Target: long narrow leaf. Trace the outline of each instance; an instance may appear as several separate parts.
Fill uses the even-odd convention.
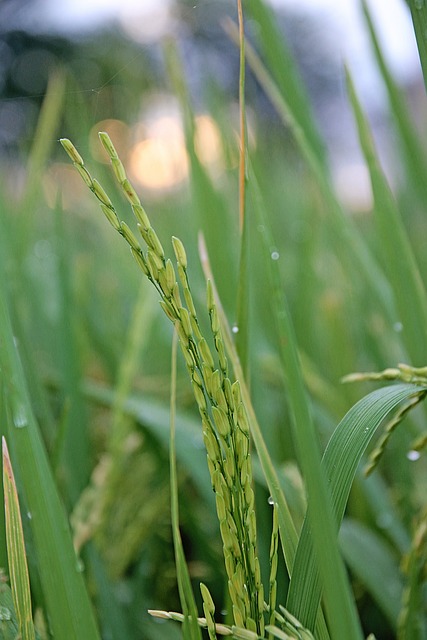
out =
[[[409,384],[399,384],[374,391],[352,407],[334,431],[323,456],[322,464],[328,478],[328,483],[334,506],[336,531],[342,519],[353,479],[358,465],[371,438],[380,424],[399,404],[425,392],[425,388]],[[322,591],[317,560],[313,544],[309,518],[304,523],[297,551],[288,595],[287,606],[298,619],[309,628],[313,629]]]
[[[336,540],[333,535],[333,516],[321,468],[317,437],[311,415],[309,398],[305,389],[292,321],[282,289],[278,260],[272,259],[270,253],[273,241],[268,218],[265,213],[259,188],[255,177],[252,172],[251,179],[257,198],[257,210],[264,229],[264,247],[267,260],[267,270],[270,281],[272,308],[276,323],[279,352],[292,419],[292,433],[298,454],[298,461],[303,472],[312,522],[311,529],[317,556],[322,567],[322,575],[327,593],[326,604],[329,609],[329,619],[332,636],[339,638],[340,634],[349,637],[358,637],[359,633],[356,611],[339,553]],[[325,633],[319,618],[317,633]],[[340,614],[336,615],[338,609]]]
[[[410,109],[406,103],[402,92],[396,84],[388,67],[380,46],[366,0],[362,0],[362,7],[378,66],[386,87],[395,123],[400,137],[407,170],[406,175],[413,183],[424,203],[427,199],[427,184],[425,178],[427,174],[427,165],[426,158],[422,144],[414,127]]]
[[[11,452],[19,468],[23,495],[31,516],[30,524],[34,539],[34,546],[48,615],[55,640],[68,640],[74,637],[97,640],[99,636],[82,573],[73,548],[69,527],[52,475],[36,421],[33,415],[23,372],[14,338],[6,304],[6,295],[3,289],[0,293],[0,364],[3,385],[7,388],[6,400],[9,408],[10,419],[7,436]]]
[[[302,155],[323,197],[328,213],[325,221],[330,229],[330,237],[335,243],[335,249],[342,262],[353,275],[356,267],[363,277],[369,288],[381,303],[387,315],[394,318],[393,300],[390,294],[390,287],[382,272],[360,234],[350,219],[344,212],[333,188],[330,177],[325,164],[320,160],[312,141],[303,127],[290,97],[282,93],[269,72],[253,48],[247,41],[245,49],[248,63],[254,74],[286,127],[290,128]],[[227,29],[233,40],[237,40],[236,27],[228,22]]]
[[[297,68],[294,56],[287,44],[284,35],[280,31],[275,17],[272,10],[261,0],[249,0],[248,5],[248,13],[256,21],[259,28],[259,37],[265,58],[272,72],[276,84],[283,96],[288,96],[290,108],[301,128],[305,133],[310,147],[321,165],[326,169],[326,148],[318,130],[307,93]]]
[[[425,0],[407,0],[411,13],[420,59],[422,69],[424,78],[424,83],[427,89],[427,8]]]
[[[374,200],[374,210],[386,266],[395,297],[400,320],[403,326],[402,335],[406,347],[415,365],[421,366],[427,362],[427,296],[401,217],[398,207],[380,165],[368,123],[358,99],[349,73],[347,71],[347,86],[357,125],[360,142],[370,174]]]
[[[12,594],[20,632],[23,640],[35,640],[35,634],[32,616],[31,596],[24,538],[17,488],[5,437],[2,437],[3,479],[6,521],[6,533],[10,579],[12,587]]]

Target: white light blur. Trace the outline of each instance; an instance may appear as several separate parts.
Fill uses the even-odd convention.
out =
[[[32,19],[63,31],[85,30],[99,26],[116,18],[130,34],[138,40],[152,39],[160,36],[169,28],[174,0],[60,0],[38,0],[29,11]],[[267,0],[275,8],[290,8],[313,14],[328,13],[331,21],[338,26],[339,40],[333,44],[337,46],[338,55],[359,65],[364,65],[369,57],[369,45],[359,0],[279,0]],[[418,66],[418,57],[408,8],[403,0],[369,0],[368,4],[374,20],[385,54],[391,65],[394,72],[401,78],[409,73],[414,73]],[[194,10],[203,5],[204,0],[194,1]]]

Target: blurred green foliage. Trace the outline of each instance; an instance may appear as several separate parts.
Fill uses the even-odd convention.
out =
[[[231,325],[235,322],[238,273],[238,148],[236,108],[238,57],[227,37],[221,34],[235,74],[233,91],[211,74],[194,80],[184,38],[180,53],[189,90],[178,87],[164,60],[163,47],[139,48],[112,30],[73,45],[59,41],[44,43],[53,61],[41,112],[38,99],[25,98],[10,74],[5,92],[12,105],[36,104],[22,138],[4,145],[0,183],[1,267],[14,331],[32,402],[56,482],[77,537],[81,535],[81,559],[103,638],[158,640],[179,637],[180,629],[171,622],[153,622],[147,609],[179,610],[170,522],[168,460],[171,329],[119,239],[108,228],[86,191],[66,166],[56,138],[71,137],[109,191],[114,194],[113,179],[93,144],[93,131],[101,121],[119,121],[123,126],[123,159],[131,164],[136,143],[149,139],[147,107],[160,93],[175,107],[167,115],[210,114],[221,153],[217,168],[203,164],[187,134],[190,173],[180,184],[161,190],[139,190],[164,245],[172,235],[179,235],[187,247],[194,297],[204,309],[204,283],[197,250],[197,234],[204,232],[219,292]],[[323,448],[339,419],[369,387],[342,385],[339,378],[352,371],[382,369],[403,360],[421,367],[425,341],[422,310],[427,269],[424,241],[426,230],[425,203],[421,186],[426,158],[420,157],[421,178],[413,174],[410,140],[421,135],[404,116],[410,109],[392,99],[404,95],[383,70],[390,98],[390,117],[398,133],[391,143],[405,178],[393,185],[394,195],[389,194],[378,167],[376,201],[363,210],[349,210],[334,191],[341,218],[331,216],[331,201],[300,149],[294,132],[301,126],[319,162],[321,177],[330,180],[324,148],[306,93],[297,75],[293,85],[282,38],[256,1],[249,3],[250,32],[296,123],[284,128],[255,76],[250,74],[248,95],[249,155],[275,241],[270,256],[278,262],[282,286],[289,304],[316,428]],[[410,462],[405,455],[421,431],[426,417],[420,409],[394,436],[379,468],[368,482],[358,475],[350,498],[342,541],[366,633],[374,631],[378,640],[396,637],[397,617],[377,586],[384,577],[359,574],[351,550],[357,536],[356,557],[370,557],[379,546],[385,574],[397,578],[400,559],[409,552],[413,523],[424,504],[425,459]],[[265,230],[248,181],[249,378],[254,406],[297,522],[301,523],[304,501],[289,424],[290,420],[280,361],[267,271],[262,249]],[[182,361],[178,366],[177,460],[182,539],[192,581],[208,583],[219,611],[228,607],[217,521],[196,410]],[[263,574],[267,578],[271,517],[265,480],[258,472],[256,488],[260,551]],[[121,470],[101,510],[98,503],[115,428],[123,435]],[[28,525],[29,564],[36,607],[44,605]],[[397,299],[411,280],[402,267],[409,263],[419,285],[419,299]],[[379,220],[387,204],[399,218],[400,241],[386,231],[391,219]],[[379,280],[360,264],[364,257],[345,236],[357,238],[381,276]],[[218,44],[219,23],[204,21],[198,37]],[[285,602],[289,579],[280,565],[278,602]],[[17,49],[26,36],[14,34],[7,46]],[[204,10],[230,12],[224,2]],[[0,566],[8,565],[0,539]],[[191,2],[180,10],[191,15]],[[407,326],[415,315],[419,326]],[[411,258],[403,256],[406,242]],[[128,216],[122,200],[120,214]],[[425,600],[418,608],[425,614]]]

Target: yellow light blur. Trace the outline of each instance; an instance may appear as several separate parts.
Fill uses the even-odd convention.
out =
[[[167,190],[176,188],[184,182],[188,175],[188,159],[186,151],[182,127],[178,118],[170,116],[161,116],[151,124],[149,130],[150,135],[143,140],[136,143],[130,153],[129,166],[131,178],[145,188],[155,190]]]
[[[189,165],[181,119],[177,114],[158,115],[154,118],[152,114],[145,122],[140,122],[134,129],[134,135],[138,140],[131,150],[128,163],[130,177],[142,187],[154,191],[172,190],[178,188],[188,179]],[[195,149],[200,162],[204,164],[213,177],[219,174],[224,168],[224,157],[220,134],[214,120],[209,115],[201,115],[196,117]]]
[[[198,158],[205,166],[213,170],[220,170],[224,168],[224,158],[222,144],[218,127],[214,120],[208,115],[199,115],[196,119],[195,147]]]

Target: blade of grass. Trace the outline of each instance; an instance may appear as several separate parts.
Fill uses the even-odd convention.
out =
[[[282,96],[288,96],[292,103],[292,110],[300,128],[305,132],[309,145],[318,161],[327,172],[327,167],[325,146],[320,134],[313,115],[309,99],[296,65],[294,57],[287,44],[283,33],[279,31],[278,24],[273,12],[262,0],[250,0],[247,4],[248,13],[256,22],[259,28],[259,37],[266,62],[272,72],[276,84]]]
[[[425,0],[406,0],[411,12],[412,19],[417,43],[424,80],[424,83],[427,89],[427,8]]]
[[[292,435],[297,451],[297,458],[303,474],[308,498],[308,508],[311,515],[311,531],[325,591],[325,600],[332,637],[360,637],[360,630],[354,603],[334,533],[332,508],[321,466],[318,439],[311,416],[310,403],[304,384],[292,322],[283,291],[277,256],[271,254],[271,247],[274,246],[268,218],[265,213],[261,195],[255,176],[251,170],[251,182],[256,198],[257,211],[263,228],[264,251],[267,263],[267,272],[270,282],[272,310],[276,323],[279,352],[291,416]],[[313,619],[312,626],[304,625],[311,629],[315,628]],[[289,610],[300,619],[289,605]],[[292,570],[291,581],[295,570],[295,565]],[[335,614],[339,608],[340,616]]]
[[[64,483],[65,494],[72,505],[76,502],[89,481],[90,470],[89,457],[88,425],[86,409],[80,388],[81,374],[80,349],[78,348],[76,332],[76,311],[77,307],[73,298],[71,268],[69,250],[69,239],[65,224],[64,213],[59,199],[57,200],[55,214],[55,228],[59,259],[57,283],[60,301],[59,320],[59,333],[61,374],[63,386],[62,393],[66,408],[64,415],[63,427],[55,448],[55,458],[58,464],[58,477],[63,479]]]
[[[326,474],[334,508],[334,537],[342,519],[353,479],[362,456],[377,428],[399,404],[426,393],[426,388],[410,384],[399,384],[374,391],[353,406],[336,428],[327,446],[322,461],[322,466]],[[309,628],[313,629],[322,590],[318,566],[318,553],[313,544],[310,518],[306,518],[300,537],[288,594],[287,606],[298,619]],[[308,510],[313,508],[310,502]]]
[[[170,421],[170,476],[171,498],[171,516],[178,586],[181,604],[184,615],[183,626],[183,637],[189,640],[201,640],[202,637],[200,628],[197,621],[197,610],[188,569],[184,553],[179,527],[179,510],[178,487],[176,461],[175,438],[176,381],[177,357],[177,334],[174,330],[172,349],[171,378]]]
[[[57,129],[61,117],[66,85],[64,70],[58,67],[50,77],[37,124],[33,142],[28,159],[27,168],[27,176],[20,208],[25,217],[24,224],[20,224],[20,232],[18,246],[19,251],[24,253],[28,248],[28,244],[32,236],[32,230],[34,222],[33,207],[41,186],[41,179],[53,145],[56,141]]]
[[[380,165],[371,132],[365,115],[359,102],[349,71],[346,76],[349,95],[356,121],[361,146],[369,170],[374,198],[374,212],[384,257],[385,266],[393,289],[400,320],[403,326],[401,334],[405,345],[414,364],[423,365],[427,360],[427,296],[411,246],[404,228],[398,207]]]
[[[325,218],[331,240],[335,245],[335,251],[353,279],[355,270],[363,275],[364,279],[376,300],[380,302],[387,315],[395,321],[395,315],[394,304],[389,284],[365,243],[349,217],[343,210],[334,191],[328,171],[319,159],[306,131],[301,125],[298,119],[295,106],[292,102],[292,94],[288,96],[282,94],[264,65],[250,44],[246,41],[245,49],[247,61],[249,65],[286,127],[289,127],[322,195],[328,214]],[[237,41],[237,30],[234,24],[230,20],[226,26],[232,40]]]
[[[239,52],[240,56],[239,63],[239,102],[240,136],[239,173],[239,228],[242,235],[243,229],[245,216],[246,194],[246,155],[247,151],[246,146],[246,124],[245,101],[245,41],[242,0],[237,0],[238,19],[239,31]]]
[[[167,69],[171,85],[179,102],[183,118],[186,147],[190,163],[190,186],[193,204],[194,215],[197,221],[195,229],[203,229],[207,239],[208,246],[212,248],[214,256],[214,267],[221,272],[228,273],[229,277],[221,291],[224,296],[226,307],[234,310],[235,302],[235,288],[230,286],[230,282],[234,281],[235,273],[235,232],[238,227],[234,209],[230,211],[227,201],[222,193],[215,188],[196,152],[196,124],[191,101],[186,84],[185,76],[178,48],[173,41],[168,40],[164,49]],[[222,246],[222,251],[213,251],[218,246]]]
[[[17,617],[20,635],[23,640],[35,640],[35,634],[32,616],[31,596],[23,530],[19,504],[18,494],[11,462],[7,446],[6,439],[2,436],[3,476],[4,496],[6,523],[6,534],[9,570],[14,607]]]
[[[382,52],[366,0],[362,0],[362,7],[378,66],[385,84],[398,132],[400,137],[407,170],[406,173],[408,179],[412,181],[417,191],[422,202],[427,202],[427,184],[425,178],[427,174],[427,164],[424,150],[420,143],[418,135],[411,121],[410,111],[408,107],[405,103],[404,97],[402,92],[393,79]]]
[[[56,640],[68,640],[73,637],[82,637],[92,640],[98,639],[99,635],[79,564],[74,552],[68,522],[53,479],[52,474],[30,403],[24,375],[17,350],[6,304],[6,294],[4,290],[4,279],[0,278],[0,363],[3,384],[7,389],[6,399],[10,418],[7,428],[7,437],[10,448],[20,472],[20,481],[26,505],[31,514],[30,526],[34,537],[34,546],[50,624]]]

